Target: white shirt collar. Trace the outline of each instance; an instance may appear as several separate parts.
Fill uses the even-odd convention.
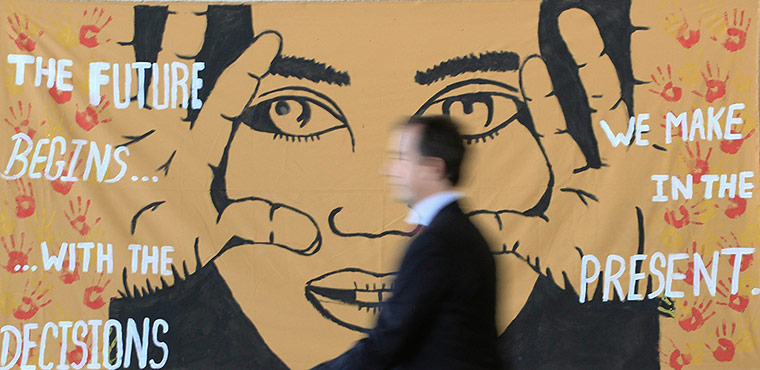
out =
[[[440,210],[452,202],[461,198],[462,198],[463,194],[455,191],[444,191],[429,196],[416,203],[412,208],[405,220],[407,223],[428,226]]]

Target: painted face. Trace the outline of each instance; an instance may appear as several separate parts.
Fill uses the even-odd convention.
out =
[[[216,261],[235,298],[262,335],[268,346],[291,367],[309,367],[344,351],[373,325],[380,301],[387,298],[398,262],[415,227],[404,222],[408,209],[392,198],[409,201],[416,185],[413,140],[400,140],[400,158],[391,168],[391,190],[384,179],[387,147],[393,124],[412,114],[450,114],[463,123],[463,138],[470,152],[463,177],[466,207],[473,210],[526,210],[535,206],[546,191],[550,175],[519,89],[518,70],[521,60],[535,50],[535,32],[525,32],[498,15],[475,10],[476,4],[430,4],[440,15],[426,18],[414,4],[379,4],[374,12],[351,4],[302,6],[258,4],[254,10],[255,30],[276,30],[281,44],[260,39],[223,74],[200,115],[193,133],[196,138],[214,138],[218,148],[193,155],[212,158],[211,199],[216,212],[212,216],[218,224],[200,240],[205,249],[216,249],[235,235],[241,245],[222,254]],[[253,78],[244,71],[247,64],[269,65],[269,69]],[[235,89],[226,89],[226,81],[234,81]],[[248,89],[240,89],[240,81],[247,81]],[[229,135],[220,140],[220,131]]]

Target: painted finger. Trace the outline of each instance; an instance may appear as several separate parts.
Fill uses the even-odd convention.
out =
[[[561,109],[554,92],[550,77],[544,63],[539,56],[531,56],[524,62],[520,72],[521,83],[524,97],[530,111],[536,131],[540,136],[541,143],[555,178],[555,185],[561,185],[572,175],[574,170],[585,166],[585,161],[577,144],[567,132],[567,126]]]

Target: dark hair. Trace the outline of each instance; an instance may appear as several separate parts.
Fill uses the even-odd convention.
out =
[[[422,156],[440,158],[444,161],[446,178],[453,185],[457,185],[459,181],[461,165],[464,159],[465,149],[460,133],[458,125],[450,116],[444,115],[436,115],[432,116],[413,116],[406,122],[405,126],[417,126],[421,127],[418,144],[419,151]]]

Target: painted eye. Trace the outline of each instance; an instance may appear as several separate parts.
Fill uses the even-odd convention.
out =
[[[353,148],[354,138],[345,116],[336,103],[327,96],[316,91],[304,87],[292,86],[274,90],[261,94],[259,98],[267,98],[245,109],[236,119],[247,126],[256,131],[273,134],[275,138],[279,138],[295,142],[319,140],[322,135],[342,129],[346,129],[350,133]]]
[[[421,106],[415,115],[434,114],[440,114],[452,116],[462,123],[462,138],[468,144],[484,142],[497,136],[501,130],[516,120],[524,125],[532,123],[527,107],[514,93],[519,92],[516,88],[499,82],[482,79],[471,79],[449,85],[437,93]]]

